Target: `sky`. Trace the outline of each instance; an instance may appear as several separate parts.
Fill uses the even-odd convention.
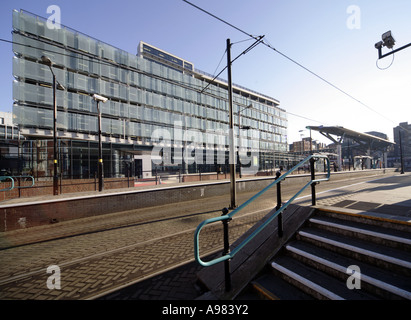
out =
[[[52,14],[47,12],[48,6],[57,5],[60,9],[62,24],[136,55],[138,44],[141,40],[193,63],[196,68],[213,75],[219,73],[227,64],[225,53],[227,38],[233,43],[231,55],[235,58],[254,42],[248,35],[261,36],[275,51],[262,43],[235,61],[232,66],[232,78],[234,83],[275,98],[288,113],[288,143],[310,136],[306,126],[340,126],[360,132],[379,131],[388,135],[389,140],[393,141],[393,128],[401,122],[411,122],[411,46],[379,61],[377,50],[374,46],[385,32],[391,30],[396,41],[395,50],[411,42],[411,0],[286,0],[190,0],[190,2],[231,24],[230,26],[205,13],[182,0],[119,0],[115,1],[99,0],[0,0],[0,39],[12,40],[12,9],[23,9],[47,18]],[[13,103],[12,94],[12,44],[0,40],[0,110],[11,112]],[[313,130],[312,138],[328,144],[332,142]],[[226,70],[220,77],[227,79]],[[388,48],[383,48],[383,53],[389,52]]]

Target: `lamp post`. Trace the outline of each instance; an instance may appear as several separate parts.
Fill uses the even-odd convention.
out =
[[[98,151],[98,176],[99,192],[103,191],[104,187],[103,172],[103,162],[102,149],[101,118],[101,113],[99,105],[100,102],[106,103],[108,99],[102,96],[95,94],[94,93],[93,98],[97,103],[98,119],[98,134],[99,138]]]
[[[378,51],[378,59],[381,59],[386,57],[395,53],[411,46],[411,43],[410,43],[399,48],[391,51],[385,54],[382,54],[382,47],[384,46],[388,48],[389,49],[393,49],[393,48],[395,44],[395,40],[393,36],[392,35],[391,31],[386,31],[382,36],[382,41],[375,43],[375,47]],[[402,147],[401,128],[400,126],[399,132],[400,152],[401,170],[401,174],[404,174],[404,167],[403,160]]]
[[[53,78],[53,165],[54,169],[53,170],[53,195],[58,195],[58,159],[57,136],[57,110],[56,95],[57,83],[60,89],[65,90],[65,89],[56,79],[55,73],[53,71],[52,67],[53,63],[52,63],[51,59],[46,56],[42,56],[41,61],[48,66],[52,74]]]
[[[242,178],[240,158],[240,151],[242,147],[241,136],[241,129],[248,130],[252,128],[249,126],[242,126],[241,123],[241,112],[249,108],[252,108],[252,104],[251,104],[246,107],[245,106],[242,110],[238,111],[239,133],[239,143],[238,156],[240,168],[239,171],[240,178]]]
[[[400,156],[401,168],[401,172],[399,173],[404,174],[404,164],[403,155],[402,140],[401,127],[399,127],[399,131],[398,134],[399,132],[400,152]]]

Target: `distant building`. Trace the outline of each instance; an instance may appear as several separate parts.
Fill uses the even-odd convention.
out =
[[[389,154],[390,160],[395,164],[393,165],[399,167],[401,162],[401,146],[402,148],[402,156],[404,164],[404,169],[411,169],[411,124],[408,124],[408,122],[401,122],[398,126],[393,128],[395,146],[393,151]]]
[[[310,143],[311,138],[303,138],[301,141],[297,141],[293,142],[290,146],[290,152],[299,153],[303,153],[308,152],[311,150]]]
[[[0,139],[6,139],[6,140],[10,139],[14,139],[19,137],[19,132],[18,128],[13,122],[13,114],[10,112],[0,112]]]
[[[320,151],[328,148],[326,144],[318,141],[316,140],[312,140],[312,144],[310,147],[310,142],[311,138],[309,137],[303,137],[301,141],[297,141],[292,143],[290,146],[290,152],[299,153],[307,153],[311,151]]]
[[[11,112],[0,112],[0,175],[5,175],[10,174],[14,172],[17,173],[19,169],[20,162],[18,161],[19,157],[18,147],[20,138],[21,138],[18,127],[13,124],[13,117]]]
[[[0,111],[0,125],[4,125],[13,126],[12,115],[12,113],[10,112],[4,112]]]
[[[25,143],[30,160],[25,162],[25,166],[33,166],[37,173],[50,176],[54,161],[47,154],[52,146],[53,128],[53,100],[52,77],[49,67],[40,59],[44,54],[51,59],[57,79],[66,89],[57,91],[57,129],[59,157],[59,169],[63,176],[86,178],[93,177],[97,169],[98,113],[93,93],[109,98],[107,102],[101,104],[104,176],[109,177],[123,176],[131,171],[131,175],[140,175],[144,171],[151,176],[152,170],[179,170],[184,173],[213,172],[218,170],[219,165],[205,159],[191,163],[182,160],[181,149],[188,146],[182,142],[181,131],[199,133],[198,148],[212,157],[223,149],[224,157],[228,162],[229,99],[227,82],[194,68],[194,64],[141,41],[136,54],[126,52],[63,25],[60,29],[47,28],[46,19],[22,10],[13,13],[13,77],[14,121],[29,142]],[[287,153],[287,114],[279,105],[279,101],[266,95],[237,85],[233,85],[234,129],[238,147],[240,140],[260,153],[252,162],[262,170],[274,168],[278,162],[278,154]],[[158,142],[152,135],[158,129],[167,129],[173,142],[170,146],[172,150],[171,157],[160,164],[151,163],[151,151]],[[211,130],[224,133],[221,143],[209,143],[205,137]],[[31,146],[45,149],[41,157],[30,156],[38,154]],[[248,126],[248,130],[238,128]]]

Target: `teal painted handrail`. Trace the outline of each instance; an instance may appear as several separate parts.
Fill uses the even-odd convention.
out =
[[[10,191],[14,189],[15,188],[20,189],[33,187],[35,183],[34,177],[32,176],[0,176],[0,181],[8,180],[8,178],[11,182],[11,186],[9,188],[1,189],[0,190],[1,191]],[[17,178],[30,178],[32,182],[31,185],[27,186],[16,186],[15,183],[15,179]]]
[[[30,178],[32,182],[31,185],[27,186],[15,186],[15,188],[20,189],[33,187],[35,183],[34,177],[32,176],[25,175],[23,176],[12,176],[13,180],[15,178],[22,178],[26,179]]]
[[[194,239],[194,248],[195,260],[201,265],[207,267],[231,259],[248,243],[260,232],[275,218],[287,208],[305,189],[314,183],[317,183],[323,181],[328,181],[330,177],[330,162],[327,156],[314,154],[309,156],[287,172],[279,177],[273,182],[252,197],[234,210],[226,215],[208,219],[202,222],[196,229]],[[199,248],[199,236],[201,231],[206,225],[220,221],[231,220],[233,216],[243,209],[271,188],[279,183],[305,163],[313,159],[318,159],[321,158],[325,159],[327,163],[327,173],[325,178],[319,179],[311,180],[299,191],[280,208],[267,220],[235,248],[230,252],[220,257],[210,261],[202,261],[200,257]]]
[[[0,191],[9,191],[13,189],[14,187],[14,179],[10,176],[0,176],[0,181],[3,181],[9,179],[11,182],[11,186],[8,188],[0,189]]]

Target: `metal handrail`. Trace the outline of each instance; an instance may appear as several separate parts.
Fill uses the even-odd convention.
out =
[[[284,174],[280,176],[273,182],[252,197],[241,205],[231,212],[221,216],[205,220],[196,228],[194,239],[194,248],[195,260],[201,265],[207,267],[231,259],[248,243],[272,221],[276,217],[286,209],[307,187],[322,181],[328,181],[330,177],[330,162],[327,156],[314,154],[309,156]],[[201,231],[206,225],[220,221],[226,223],[233,218],[232,217],[274,186],[278,184],[307,161],[312,161],[312,176],[311,174],[312,179],[299,191],[283,205],[279,208],[276,211],[270,218],[261,225],[236,247],[231,252],[227,252],[220,257],[210,261],[202,261],[200,257],[199,248],[199,236]],[[313,179],[314,160],[320,158],[326,159],[327,165],[327,173],[326,178],[318,179]]]
[[[32,176],[26,175],[22,175],[24,176],[10,176],[14,179],[15,178],[23,178],[28,179],[30,178],[32,182],[31,185],[27,186],[15,186],[15,188],[20,189],[26,188],[30,188],[34,186],[35,182],[34,177]]]
[[[11,186],[9,188],[1,189],[0,190],[1,191],[10,191],[14,189],[15,188],[20,189],[33,187],[35,183],[34,177],[32,176],[0,176],[0,181],[7,180],[8,178],[11,182]],[[27,186],[16,186],[15,183],[15,178],[30,178],[32,182],[31,185]]]
[[[10,176],[0,176],[0,181],[1,181],[5,180],[10,179],[11,183],[11,187],[3,189],[0,189],[0,191],[9,191],[13,189],[14,187],[14,179]]]

